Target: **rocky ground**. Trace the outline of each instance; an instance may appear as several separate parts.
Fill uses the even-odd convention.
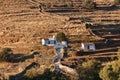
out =
[[[39,51],[40,53],[43,57],[41,58],[37,58],[41,60],[38,60],[40,64],[45,64],[41,62],[43,61],[44,63],[46,60],[46,65],[49,61],[49,64],[51,60],[55,54],[54,53],[53,47],[48,48],[41,45],[41,39],[50,37],[58,32],[64,32],[67,36],[76,35],[89,35],[89,33],[85,26],[86,23],[89,23],[93,25],[101,24],[108,27],[107,28],[112,24],[112,28],[118,27],[119,29],[120,22],[120,18],[119,14],[120,12],[120,8],[113,8],[108,6],[107,8],[104,6],[101,7],[94,11],[95,10],[90,11],[84,10],[83,11],[79,9],[78,8],[78,12],[74,12],[50,13],[45,12],[41,13],[39,12],[39,8],[38,8],[40,0],[2,0],[4,1],[0,1],[0,48],[8,47],[12,49],[14,54],[20,54],[31,55],[30,53],[34,52],[35,51]],[[25,61],[23,62],[19,61],[16,63],[0,63],[0,77],[2,77],[2,75],[8,77],[8,75],[13,75],[20,72],[22,67],[24,68],[32,62],[36,61],[36,58],[31,58],[29,59],[25,59]],[[77,48],[80,48],[80,43],[77,42],[72,44],[74,45],[72,46],[77,45]],[[100,2],[100,4],[102,3],[104,2]],[[98,28],[100,27],[98,26],[97,26]],[[79,40],[78,37],[77,40]],[[101,30],[101,25],[100,28]],[[47,0],[43,0],[45,1]],[[99,0],[95,0],[97,1]],[[47,59],[46,57],[47,55]]]
[[[39,10],[38,5],[28,0],[8,0],[10,1],[4,0],[5,1],[1,1],[0,6],[0,41],[1,48],[5,47],[9,47],[13,49],[15,53],[29,53],[33,48],[34,50],[34,46],[42,44],[40,43],[42,38],[46,38],[50,37],[56,33],[59,32],[64,32],[67,34],[79,34],[85,31],[84,27],[83,26],[85,25],[76,25],[77,28],[74,28],[75,25],[69,22],[69,17],[63,16],[59,16],[54,14],[46,13],[40,13]],[[31,6],[37,7],[35,9],[31,9]],[[83,29],[80,28],[83,27]],[[72,32],[71,30],[72,28]]]

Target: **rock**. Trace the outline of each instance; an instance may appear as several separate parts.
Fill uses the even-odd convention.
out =
[[[4,32],[0,32],[0,36],[3,36],[4,34]]]

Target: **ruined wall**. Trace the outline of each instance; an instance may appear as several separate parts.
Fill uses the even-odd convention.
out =
[[[98,4],[113,4],[114,2],[114,0],[94,0],[94,2],[96,2]]]

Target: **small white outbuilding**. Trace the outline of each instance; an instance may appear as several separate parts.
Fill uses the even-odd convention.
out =
[[[81,43],[81,46],[83,50],[91,50],[95,51],[96,50],[95,45],[94,43]]]

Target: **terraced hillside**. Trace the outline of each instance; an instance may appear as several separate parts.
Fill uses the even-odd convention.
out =
[[[119,16],[120,12],[120,6],[114,6],[110,4],[105,5],[103,4],[99,4],[98,6],[97,4],[97,9],[93,10],[89,10],[80,8],[77,8],[78,11],[74,11],[74,8],[73,10],[72,8],[73,12],[68,10],[67,9],[65,13],[64,11],[62,12],[58,11],[58,8],[56,12],[52,12],[62,16],[68,16],[70,19],[70,23],[72,23],[76,25],[76,24],[79,25],[85,23],[90,24],[90,25],[86,27],[92,31],[91,33],[95,36],[97,36],[102,38],[105,40],[98,42],[100,41],[95,42],[97,45],[97,49],[99,49],[99,50],[87,52],[87,54],[85,53],[81,54],[81,51],[79,54],[84,56],[75,57],[71,58],[72,57],[66,59],[68,59],[65,64],[67,64],[68,61],[68,64],[72,64],[75,60],[80,61],[78,60],[92,59],[96,59],[108,61],[112,59],[110,58],[116,58],[118,49],[120,46],[120,15]],[[74,34],[74,37],[76,38],[74,42],[74,46],[76,45],[77,48],[80,47],[80,44],[82,40],[81,38],[83,37],[78,37],[83,35],[78,35],[77,38]],[[70,39],[74,39],[74,38],[70,38]]]
[[[92,27],[90,27],[97,36],[100,37],[108,39],[111,39],[115,41],[119,40],[119,31],[118,31],[120,24],[120,15],[119,17],[120,10],[118,5],[118,7],[102,5],[96,5],[99,7],[95,10],[90,10],[82,9],[81,6],[81,2],[78,0],[71,0],[71,2],[76,6],[71,8],[65,7],[55,7],[55,6],[49,9],[50,10],[54,11],[52,12],[47,11],[49,12],[40,13],[39,10],[39,3],[42,2],[47,1],[45,0],[44,1],[38,0],[34,0],[36,1],[30,0],[8,0],[10,1],[5,0],[0,2],[0,20],[1,18],[0,27],[0,42],[1,48],[4,47],[9,47],[13,49],[15,53],[28,53],[34,50],[39,47],[43,48],[42,47],[40,44],[42,38],[47,38],[58,32],[65,32],[68,36],[71,35],[83,35],[81,36],[87,35],[91,36],[90,35],[89,31],[86,29],[85,25],[86,23],[91,24],[92,24]],[[54,3],[56,2],[54,1],[50,1]]]
[[[120,30],[120,7],[109,6],[103,5],[98,5],[98,8],[94,10],[90,10],[81,8],[81,2],[78,0],[71,0],[71,1],[74,5],[74,7],[70,8],[71,7],[58,6],[57,4],[57,7],[54,6],[51,8],[42,13],[39,12],[39,3],[42,2],[49,1],[47,0],[2,0],[4,1],[0,1],[0,48],[7,47],[13,48],[12,49],[14,54],[15,53],[25,53],[23,54],[29,53],[35,50],[42,50],[41,52],[45,53],[46,54],[42,57],[49,59],[49,62],[53,55],[53,47],[51,52],[51,48],[47,48],[42,46],[41,43],[41,39],[50,37],[58,32],[64,32],[71,40],[72,38],[73,43],[69,43],[73,45],[71,46],[76,49],[76,48],[80,49],[81,45],[80,43],[85,40],[82,37],[86,36],[85,39],[90,40],[88,37],[99,38],[103,38],[110,43],[112,43],[108,41],[112,41],[114,44],[114,46],[108,46],[112,44],[110,44],[106,47],[111,47],[108,49],[103,49],[99,51],[100,50],[93,52],[97,54],[90,54],[92,55],[74,57],[72,58],[68,58],[68,62],[68,63],[72,62],[69,59],[75,60],[77,59],[92,58],[98,58],[102,59],[105,57],[106,59],[106,56],[110,58],[116,56],[116,53],[109,51],[111,50],[117,52],[116,48],[120,46],[119,44],[118,46],[120,39],[120,33],[119,28]],[[11,66],[13,68],[15,65],[17,69],[21,65],[27,64],[28,66],[27,60],[25,63],[24,61],[21,63],[11,64],[6,64],[2,66],[0,66],[0,70],[5,72],[2,74],[10,73],[9,76],[12,71],[14,75],[15,74],[20,70],[11,70]],[[96,35],[90,35],[90,33],[88,29],[86,29],[85,23],[93,25],[86,28],[92,29],[90,30]],[[30,64],[32,60],[36,62],[36,58],[32,59],[27,59]],[[48,61],[39,57],[38,58],[41,64],[43,60]],[[52,0],[51,3],[55,3],[55,0]],[[105,53],[104,52],[104,51],[108,51],[109,52]],[[100,4],[102,3],[104,2],[100,2]],[[95,0],[98,1],[100,0]],[[113,47],[115,48],[110,48]]]
[[[85,28],[82,32],[81,26],[82,27],[81,25],[76,25],[78,28],[73,29],[73,28],[75,25],[70,23],[66,20],[69,20],[69,17],[63,16],[59,16],[55,14],[44,13],[40,13],[39,11],[38,4],[39,0],[38,2],[35,2],[31,0],[5,0],[0,2],[0,37],[0,43],[1,47],[9,47],[16,51],[14,52],[24,53],[28,53],[29,51],[34,49],[34,45],[35,47],[38,43],[39,45],[42,38],[49,38],[47,37],[51,36],[57,32],[61,31],[66,33],[67,34],[76,34],[84,32],[86,33]]]

